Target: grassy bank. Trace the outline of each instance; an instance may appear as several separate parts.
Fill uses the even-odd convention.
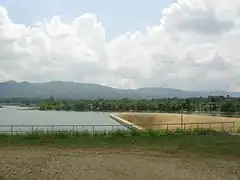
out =
[[[195,153],[202,155],[230,156],[240,158],[240,140],[239,136],[232,136],[221,133],[220,134],[206,129],[188,131],[179,129],[179,130],[173,132],[169,131],[153,132],[154,131],[140,132],[135,131],[127,132],[120,131],[107,133],[106,132],[91,134],[87,132],[38,132],[26,134],[20,134],[8,135],[4,134],[0,135],[0,146],[23,145],[41,145],[60,146],[71,147],[94,148],[121,148],[142,149],[151,150],[173,154],[188,152]]]

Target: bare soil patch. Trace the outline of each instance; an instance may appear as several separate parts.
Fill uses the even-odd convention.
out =
[[[224,180],[237,179],[238,173],[240,170],[240,164],[239,160],[220,159],[208,158],[206,159],[193,156],[188,157],[184,156],[178,157],[165,154],[161,152],[156,152],[144,151],[140,149],[136,150],[122,149],[100,149],[58,148],[36,147],[28,147],[5,147],[0,149],[0,176],[7,180],[57,180],[73,180],[77,179],[86,180],[104,180],[108,179],[115,180],[147,180],[145,179],[152,180],[193,180],[202,179],[210,180],[220,179]]]
[[[120,113],[115,115],[134,124],[138,125],[144,128],[156,130],[156,129],[160,129],[167,128],[166,124],[171,124],[178,123],[178,125],[172,125],[167,127],[170,129],[175,129],[181,127],[180,125],[181,121],[181,114],[156,113]],[[226,122],[235,122],[235,129],[240,127],[240,118],[221,117],[217,116],[197,115],[191,115],[183,114],[183,123],[205,123]],[[188,124],[190,125],[185,125],[185,128],[213,128],[217,130],[223,129],[222,128],[222,124],[198,124],[200,125],[192,124]],[[232,128],[234,124],[228,123],[230,124],[223,124],[224,129],[227,130]]]

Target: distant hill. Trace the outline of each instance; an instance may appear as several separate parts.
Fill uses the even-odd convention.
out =
[[[42,99],[51,97],[51,96],[57,99],[100,99],[98,98],[107,99],[121,99],[125,98],[134,99],[142,99],[159,98],[176,97],[180,98],[197,97],[205,97],[209,95],[209,92],[187,91],[176,89],[157,87],[148,88],[130,89],[119,89],[101,85],[88,83],[77,83],[71,82],[53,81],[42,83],[17,82],[13,81],[8,81],[6,82],[0,83],[0,99],[19,98],[23,98]],[[229,95],[233,97],[240,97],[240,92],[215,92],[219,95]]]

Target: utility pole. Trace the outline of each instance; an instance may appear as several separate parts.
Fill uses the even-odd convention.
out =
[[[181,128],[183,128],[183,108],[181,106]]]

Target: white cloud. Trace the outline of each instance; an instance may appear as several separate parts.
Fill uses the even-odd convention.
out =
[[[239,50],[240,44],[240,0],[180,0],[163,11],[159,23],[152,27],[147,27],[144,31],[128,32],[107,42],[105,36],[105,29],[94,14],[85,14],[75,19],[72,23],[68,24],[61,21],[60,17],[56,16],[50,20],[46,20],[42,22],[36,22],[36,26],[32,27],[28,27],[22,24],[16,24],[10,19],[6,10],[0,6],[0,81],[9,80],[45,81],[52,80],[58,80],[99,83],[116,87],[164,86],[176,88],[205,90],[210,89],[240,91],[240,54]]]

